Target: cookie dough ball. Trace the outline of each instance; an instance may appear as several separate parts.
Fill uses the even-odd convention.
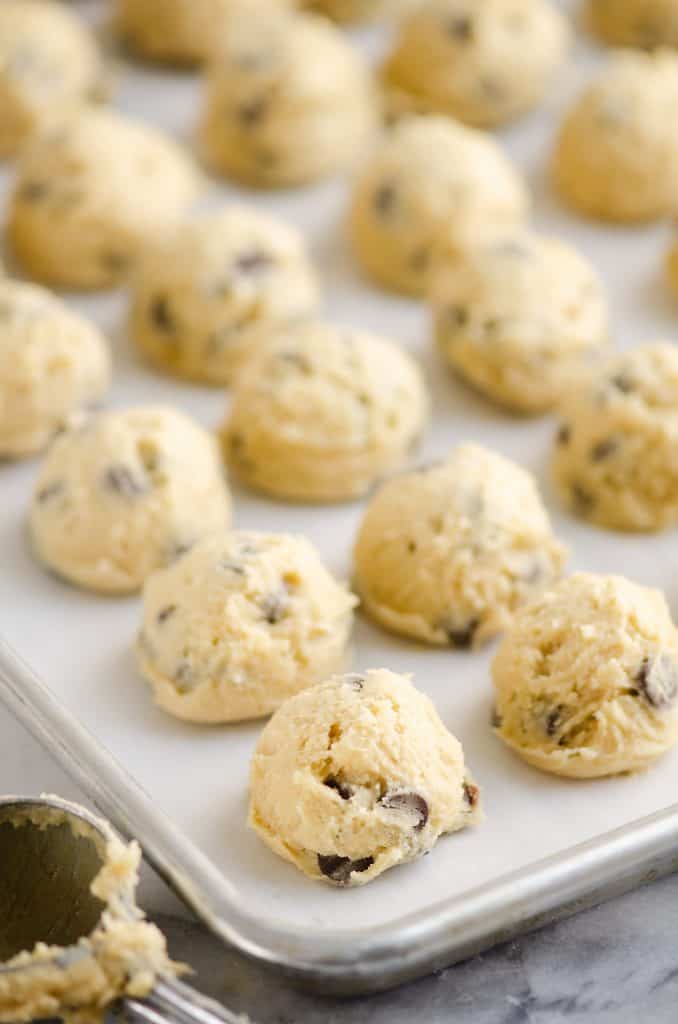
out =
[[[34,549],[41,562],[61,576],[88,589],[110,593],[125,593],[137,590],[151,571],[168,564],[202,537],[229,525],[231,501],[220,464],[218,448],[212,437],[182,413],[161,407],[146,407],[101,414],[78,428],[60,436],[49,449],[36,484],[30,512],[30,525]]]
[[[328,573],[314,547],[304,538],[279,534],[228,531],[206,538],[171,566],[151,574],[144,587],[143,625],[137,647],[141,670],[151,684],[158,705],[178,718],[205,723],[238,721],[268,715],[288,698],[345,668],[355,598]]]
[[[421,373],[412,359],[395,344],[362,331],[310,321],[279,335],[263,354],[244,369],[237,383],[232,408],[222,433],[225,455],[236,472],[250,487],[274,496],[297,501],[328,502],[352,499],[365,493],[376,480],[399,467],[422,433],[428,414],[428,399]]]
[[[337,677],[292,698],[279,709],[263,731],[252,762],[249,823],[272,850],[313,879],[341,886],[363,885],[390,868],[430,852],[439,837],[475,823],[480,816],[479,791],[466,770],[461,744],[443,725],[431,701],[415,689],[407,678],[383,669]]]
[[[572,512],[599,525],[619,530],[656,531],[678,523],[678,347],[667,342],[643,345],[625,353],[597,368],[570,391],[562,407],[563,420],[556,437],[553,460],[554,479],[563,501]]]
[[[440,245],[466,247],[481,237],[497,235],[526,219],[530,205],[527,189],[513,165],[493,139],[444,117],[409,117],[400,123],[370,161],[355,184],[348,224],[354,251],[366,273],[380,284],[395,290],[418,295],[425,293]]]
[[[475,127],[495,127],[508,122],[538,105],[564,59],[570,40],[570,31],[565,17],[547,0],[441,0],[427,0],[404,21],[393,51],[383,66],[382,79],[389,113],[394,116],[413,111],[447,114]]]
[[[565,580],[521,611],[503,640],[493,664],[498,736],[528,762],[543,771],[574,778],[598,777],[643,769],[678,741],[678,635],[662,593],[618,577],[579,573]]]
[[[33,285],[5,279],[0,281],[0,459],[27,456],[38,451],[82,409],[97,402],[108,389],[111,371],[109,353],[105,340],[97,328],[45,290]]]
[[[358,53],[340,31],[324,19],[313,15],[277,15],[273,12],[264,19],[242,17],[231,22],[208,73],[206,105],[201,131],[206,158],[217,171],[255,186],[272,187],[301,184],[344,169],[364,149],[376,127],[376,104],[369,70]]]
[[[94,40],[82,21],[62,4],[48,0],[3,0],[0,4],[0,156],[13,155],[28,138],[44,129],[67,109],[78,106],[95,92],[102,79],[101,60]]]
[[[585,90],[566,117],[559,133],[553,158],[553,176],[556,187],[565,201],[584,215],[609,221],[640,222],[656,219],[674,211],[678,203],[678,137],[667,129],[678,105],[678,56],[668,51],[655,53],[625,52],[611,56],[601,75]]]
[[[576,250],[560,240],[521,233],[482,245],[448,262],[436,275],[433,286],[433,305],[436,343],[442,355],[460,375],[493,401],[514,411],[528,414],[543,413],[557,404],[587,357],[597,354],[608,342],[609,321],[607,303],[598,274]]]
[[[381,487],[366,510],[355,545],[355,584],[365,610],[387,629],[430,643],[464,649],[481,645],[510,624],[516,610],[559,576],[567,552],[555,538],[532,476],[514,463],[473,443],[456,448],[446,460],[392,478]]]
[[[294,0],[117,0],[115,14],[116,30],[130,49],[142,58],[163,63],[189,65],[201,62],[209,56],[214,46],[214,41],[231,19],[259,8],[265,17],[271,9],[292,7]]]
[[[311,315],[319,306],[319,286],[308,259],[303,238],[295,229],[247,207],[233,207],[186,222],[161,245],[142,259],[134,283],[131,322],[132,335],[141,351],[156,365],[181,376],[215,384],[229,383],[244,363],[258,350],[274,330]]]
[[[302,6],[327,16],[340,23],[359,22],[384,17],[392,18],[400,16],[406,11],[419,4],[422,0],[305,0]]]
[[[121,281],[142,250],[178,222],[198,194],[202,181],[191,159],[173,142],[150,127],[108,110],[92,108],[36,139],[23,153],[9,212],[8,236],[15,256],[30,275],[52,285],[79,289],[111,287]]]
[[[645,48],[651,49],[661,45],[678,46],[678,0],[588,0],[588,17],[592,30],[605,41],[614,45]]]

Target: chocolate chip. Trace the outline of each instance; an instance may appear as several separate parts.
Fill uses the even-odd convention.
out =
[[[47,485],[46,485],[37,491],[35,496],[37,502],[42,503],[65,492],[65,485],[63,481],[56,481]]]
[[[416,552],[417,548],[417,545],[415,541],[411,540],[407,543],[407,548],[408,552],[412,554]]]
[[[492,708],[491,720],[491,724],[492,728],[497,729],[501,728],[503,721],[503,719],[501,715],[498,711],[496,707]]]
[[[595,499],[593,495],[577,482],[570,484],[570,490],[573,506],[576,513],[581,515],[585,515],[591,512],[595,504]]]
[[[147,483],[136,476],[127,466],[121,465],[110,466],[104,476],[104,483],[107,488],[127,498],[135,498],[147,493],[148,489]]]
[[[30,202],[36,202],[42,200],[49,193],[49,187],[46,183],[40,182],[26,182],[18,189],[18,197],[21,201]]]
[[[629,374],[625,371],[622,371],[610,378],[610,385],[625,394],[631,393],[635,387],[634,382]]]
[[[556,436],[556,443],[561,446],[565,446],[569,444],[571,439],[572,433],[570,425],[563,423],[558,429]]]
[[[194,680],[194,673],[192,665],[188,661],[184,660],[178,666],[174,674],[174,682],[179,692],[185,693],[193,688]]]
[[[473,643],[474,638],[480,623],[478,618],[472,618],[465,626],[459,627],[447,624],[442,626],[447,635],[450,645],[459,650],[467,650],[471,648]]]
[[[243,274],[254,275],[268,270],[275,265],[275,261],[271,254],[259,249],[252,249],[238,255],[234,262],[233,266],[237,273]]]
[[[268,100],[264,97],[260,97],[239,105],[237,112],[237,117],[245,126],[250,127],[255,125],[263,119],[267,111],[268,105]]]
[[[559,705],[549,710],[544,717],[544,729],[548,737],[554,737],[562,723],[562,714],[564,710],[563,705]]]
[[[473,36],[473,22],[471,17],[467,16],[457,16],[447,21],[447,31],[450,36],[456,40],[463,42],[469,41]]]
[[[328,878],[340,885],[349,884],[352,873],[362,873],[368,870],[374,863],[374,857],[367,857],[355,860],[346,857],[318,854],[317,859],[319,870]]]
[[[379,804],[387,809],[401,813],[409,818],[408,825],[415,831],[419,832],[424,828],[429,818],[429,805],[425,798],[413,791],[392,791],[385,794],[379,799]]]
[[[446,313],[446,319],[451,326],[456,329],[461,328],[467,325],[469,320],[468,310],[464,307],[455,305],[450,307],[449,307]]]
[[[653,658],[648,657],[644,659],[636,676],[636,681],[641,692],[650,705],[659,710],[667,708],[674,704],[678,696],[678,665],[673,657],[662,651]]]
[[[170,309],[170,303],[168,297],[164,295],[159,295],[154,298],[151,304],[149,314],[154,326],[161,331],[170,333],[174,331],[176,325]]]
[[[177,609],[177,604],[169,604],[161,609],[157,614],[156,619],[158,624],[162,624],[174,615]]]
[[[603,461],[612,455],[619,447],[619,442],[614,438],[608,438],[592,446],[590,457],[593,462]]]
[[[276,624],[284,618],[289,604],[289,597],[285,588],[281,588],[278,592],[267,595],[263,600],[261,606],[263,615],[266,621],[272,625]]]
[[[480,795],[480,790],[478,786],[466,780],[463,782],[463,793],[465,802],[472,808],[478,805]]]
[[[353,790],[345,782],[334,776],[328,776],[323,783],[326,787],[336,791],[343,800],[349,800],[353,795]]]
[[[483,331],[491,333],[496,331],[500,323],[499,319],[495,317],[491,317],[484,320],[483,325]]]
[[[382,216],[386,216],[390,214],[395,206],[397,197],[396,187],[392,184],[388,183],[380,186],[375,192],[373,201],[375,209]]]
[[[185,541],[180,542],[176,542],[171,549],[170,560],[171,562],[181,557],[190,551],[193,546],[193,542]]]
[[[347,685],[357,692],[362,691],[365,680],[365,677],[356,673],[350,673],[344,676],[343,676],[341,680],[343,684]]]

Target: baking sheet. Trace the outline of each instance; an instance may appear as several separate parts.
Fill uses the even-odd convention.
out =
[[[79,718],[122,762],[163,809],[230,879],[248,911],[263,921],[301,932],[393,924],[406,914],[429,906],[672,804],[678,780],[678,751],[638,777],[581,783],[547,777],[524,765],[494,738],[489,726],[491,697],[488,669],[493,650],[470,654],[431,649],[387,635],[359,616],[355,634],[355,669],[384,666],[413,674],[416,684],[433,698],[444,721],[463,741],[470,766],[483,788],[487,820],[478,828],[441,840],[431,857],[386,874],[365,889],[341,891],[313,884],[269,852],[245,826],[248,762],[262,723],[206,728],[176,722],[154,708],[134,665],[131,647],[140,616],[140,600],[103,598],[76,590],[44,573],[31,558],[25,535],[25,510],[38,464],[0,465],[0,630]],[[337,181],[287,193],[249,193],[214,182],[208,202],[243,198],[304,228],[325,282],[327,315],[340,322],[362,325],[394,338],[421,360],[433,397],[435,422],[417,458],[437,457],[461,440],[477,440],[513,458],[537,475],[560,537],[572,548],[570,567],[619,573],[665,590],[675,618],[678,614],[678,547],[674,532],[658,537],[621,536],[596,530],[562,515],[549,488],[547,466],[553,420],[517,420],[495,410],[442,371],[430,344],[428,316],[422,305],[379,293],[359,280],[343,241],[341,223],[347,196],[347,183]],[[559,208],[550,194],[543,170],[558,113],[601,57],[590,43],[579,41],[576,60],[540,112],[501,135],[535,191],[535,226],[574,241],[600,268],[613,300],[615,332],[620,346],[676,334],[676,316],[661,280],[661,264],[668,239],[668,228],[604,229],[575,220]],[[111,340],[116,368],[111,406],[160,401],[176,405],[210,427],[224,416],[228,399],[222,392],[194,387],[159,376],[141,365],[125,334],[125,295],[114,293],[67,300],[102,325]],[[249,495],[235,487],[236,526],[307,533],[337,575],[349,577],[352,541],[364,504],[320,508],[285,505]],[[200,103],[197,77],[129,66],[121,70],[115,104],[188,140]],[[357,32],[357,41],[374,53],[384,45],[383,35]],[[1,184],[3,197],[12,173],[4,171]]]

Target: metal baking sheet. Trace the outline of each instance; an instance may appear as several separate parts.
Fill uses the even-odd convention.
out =
[[[384,666],[413,675],[415,683],[433,698],[444,721],[462,739],[471,768],[483,787],[487,820],[478,828],[441,840],[430,857],[386,874],[364,889],[343,891],[313,884],[273,855],[245,826],[248,762],[262,723],[206,728],[176,722],[155,708],[135,668],[131,647],[140,616],[139,599],[107,599],[76,590],[46,574],[31,558],[25,535],[25,513],[37,463],[0,465],[0,632],[55,694],[67,715],[7,653],[0,655],[0,694],[27,725],[26,695],[34,692],[43,716],[30,726],[119,827],[137,834],[154,861],[215,930],[242,950],[328,990],[366,992],[424,973],[502,938],[673,866],[672,848],[678,850],[678,807],[672,806],[678,780],[678,751],[643,775],[584,783],[547,777],[523,764],[494,738],[490,728],[489,650],[471,654],[431,649],[388,635],[360,616],[355,631],[355,668]],[[514,419],[492,408],[442,371],[430,344],[428,315],[422,304],[382,294],[359,280],[341,232],[348,183],[335,181],[284,193],[249,193],[213,182],[209,201],[245,200],[303,227],[326,285],[326,315],[341,322],[364,325],[397,340],[421,361],[434,399],[434,422],[420,453],[421,459],[443,455],[457,441],[474,439],[512,457],[537,475],[559,535],[572,547],[571,568],[620,573],[665,590],[675,617],[678,613],[676,535],[626,536],[599,531],[562,515],[548,484],[547,462],[554,421]],[[602,56],[591,43],[580,39],[574,60],[541,110],[501,135],[534,188],[536,228],[571,239],[598,265],[610,291],[617,344],[624,346],[659,337],[675,339],[676,317],[660,276],[669,228],[607,229],[576,220],[560,208],[548,189],[546,162],[557,117]],[[112,406],[161,401],[179,406],[209,427],[218,424],[228,406],[225,393],[166,379],[141,365],[125,333],[126,296],[112,293],[66,299],[102,325],[111,341],[116,369]],[[349,577],[352,540],[364,504],[307,508],[268,501],[235,488],[237,526],[306,533],[338,575]],[[122,66],[115,103],[188,141],[196,120],[200,88],[197,76]],[[356,33],[356,42],[375,54],[385,43],[382,33]],[[2,173],[3,196],[11,182],[10,168]]]

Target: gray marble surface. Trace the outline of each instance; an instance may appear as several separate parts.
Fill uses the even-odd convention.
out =
[[[470,1024],[618,1024],[675,1024],[678,1019],[678,876],[673,876],[602,906],[519,939],[420,982],[375,997],[338,1001],[305,994],[226,951],[197,924],[164,915],[156,919],[166,933],[173,956],[191,963],[197,972],[191,983],[238,1012],[247,1013],[256,1024]]]

